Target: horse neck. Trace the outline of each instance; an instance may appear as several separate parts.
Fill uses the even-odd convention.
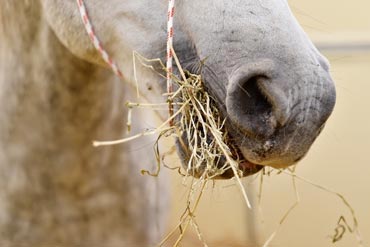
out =
[[[59,41],[44,19],[39,1],[24,1],[7,1],[0,11],[0,35],[2,39],[0,46],[0,80],[1,94],[0,101],[8,101],[0,107],[8,107],[6,113],[15,115],[21,106],[23,110],[22,116],[17,116],[18,120],[34,126],[36,130],[41,128],[35,123],[40,121],[39,117],[44,117],[51,125],[58,118],[59,124],[65,124],[64,127],[70,127],[70,136],[81,136],[81,132],[89,128],[85,135],[98,131],[90,125],[96,126],[105,121],[110,121],[111,115],[119,111],[114,106],[123,96],[119,94],[121,86],[109,71],[81,60],[71,54]],[[26,109],[30,107],[28,115]],[[54,119],[50,119],[53,115]]]
[[[0,196],[4,198],[12,212],[0,212],[3,215],[12,215],[9,219],[2,217],[0,221],[0,239],[25,239],[30,236],[40,243],[57,240],[68,243],[76,239],[83,240],[83,236],[96,236],[97,242],[130,240],[137,243],[144,240],[146,234],[153,233],[154,215],[162,215],[155,199],[154,185],[147,186],[148,179],[142,179],[139,169],[144,168],[135,162],[139,156],[141,165],[156,165],[147,154],[151,147],[129,150],[130,145],[143,146],[139,143],[103,148],[93,148],[91,144],[94,139],[115,139],[123,136],[125,116],[122,112],[125,97],[134,91],[125,86],[108,70],[83,61],[75,57],[62,45],[44,20],[39,1],[7,0],[0,8],[0,107],[0,173],[3,177],[0,181]],[[50,222],[63,222],[59,212],[69,212],[76,221],[73,226],[75,233],[62,234],[68,226],[56,226],[59,230],[50,232]],[[90,232],[79,232],[81,229],[98,229],[100,235]],[[42,206],[44,201],[59,203]],[[24,203],[38,201],[40,206]],[[32,219],[22,217],[28,214]],[[22,232],[28,232],[23,236],[19,236]],[[111,235],[113,239],[103,239]],[[117,234],[111,233],[113,228]],[[99,198],[103,198],[103,204]],[[21,229],[23,225],[28,227]],[[18,229],[12,231],[6,229]]]

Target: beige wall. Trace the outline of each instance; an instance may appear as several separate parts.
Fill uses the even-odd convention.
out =
[[[354,31],[369,32],[370,30],[369,12],[370,8],[370,2],[367,0],[354,0],[350,1],[346,0],[327,0],[323,1],[317,0],[290,0],[289,3],[293,11],[303,27],[304,27],[308,33],[317,32],[329,33],[346,31]]]
[[[370,94],[370,51],[359,52],[351,52],[325,53],[332,65],[331,71],[336,82],[338,98],[336,108],[325,129],[305,159],[299,164],[297,174],[344,195],[355,209],[360,225],[360,230],[368,244],[370,240]],[[316,42],[342,42],[370,41],[370,0],[324,0],[290,0],[292,9],[304,28]],[[301,201],[279,231],[271,246],[294,247],[331,246],[328,235],[333,234],[337,219],[343,214],[350,222],[350,213],[337,197],[301,182],[297,182]],[[245,246],[250,238],[247,227],[248,223],[247,210],[238,190],[229,183],[217,183],[217,186],[208,188],[197,214],[197,218],[205,238],[210,242],[210,246],[236,246],[237,242]],[[265,221],[261,225],[262,241],[275,229],[281,217],[295,200],[290,178],[286,175],[265,177],[261,210],[256,206],[254,214]],[[175,225],[185,206],[185,191],[178,176],[174,176],[174,197],[171,224]],[[343,240],[334,246],[338,247],[357,246],[355,236],[345,234]],[[235,244],[224,245],[211,243],[225,238]],[[256,180],[249,187],[259,185]]]

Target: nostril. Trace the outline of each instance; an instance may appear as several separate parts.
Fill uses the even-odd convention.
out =
[[[288,122],[290,113],[290,104],[288,95],[290,90],[286,86],[285,79],[279,72],[274,63],[270,60],[261,60],[261,61],[244,65],[237,69],[230,78],[227,90],[226,105],[228,115],[231,121],[247,134],[256,137],[264,138],[269,137],[274,134],[278,127],[283,126]]]
[[[253,116],[262,115],[266,116],[271,115],[272,107],[271,103],[269,102],[267,97],[263,93],[261,89],[259,88],[258,83],[259,80],[266,80],[266,78],[262,76],[254,76],[249,79],[239,84],[240,89],[237,94],[240,94],[235,96],[239,99],[239,103],[243,111],[241,113]]]
[[[251,77],[243,79],[235,84],[231,93],[230,91],[227,98],[227,107],[230,118],[240,126],[247,134],[262,137],[267,137],[273,134],[277,124],[277,122],[273,114],[273,106],[268,97],[261,88],[259,84],[263,81],[269,80],[265,75],[256,75]]]

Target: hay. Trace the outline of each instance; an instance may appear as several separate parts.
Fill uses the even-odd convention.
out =
[[[174,114],[167,119],[158,128],[146,130],[130,137],[112,141],[93,141],[94,146],[114,145],[131,141],[144,136],[153,135],[158,135],[154,148],[158,168],[154,171],[142,170],[142,175],[158,176],[162,165],[171,169],[176,169],[186,179],[190,179],[190,187],[188,191],[186,206],[178,224],[157,246],[163,246],[178,232],[180,232],[173,246],[179,246],[189,226],[193,227],[203,246],[207,246],[195,218],[195,214],[204,191],[209,181],[220,176],[230,169],[233,173],[233,178],[241,192],[248,207],[251,208],[250,202],[240,179],[244,173],[239,169],[239,165],[243,158],[238,148],[230,138],[225,127],[225,120],[220,113],[211,97],[205,89],[201,76],[183,70],[177,58],[174,50],[172,49],[177,67],[180,73],[180,79],[172,73],[172,81],[177,86],[177,90],[170,94],[165,94],[172,107],[178,107]],[[353,208],[341,194],[314,183],[295,174],[295,170],[266,168],[266,166],[261,174],[260,189],[257,201],[261,202],[263,176],[274,173],[290,175],[295,192],[296,200],[281,218],[277,227],[263,244],[268,247],[290,214],[299,203],[300,199],[296,186],[296,179],[300,180],[326,192],[338,196],[350,212],[353,223],[352,228],[342,215],[339,219],[334,234],[331,238],[333,243],[341,240],[346,231],[355,235],[359,246],[363,246],[363,240],[358,228],[358,221]],[[164,164],[164,158],[168,153],[161,153],[159,149],[159,141],[164,137],[175,136],[187,156],[185,172],[182,172],[183,167],[171,167]],[[137,86],[136,65],[136,59],[140,61],[140,64],[158,73],[157,67],[152,64],[157,62],[164,72],[166,68],[160,59],[147,59],[134,51],[134,76]],[[131,130],[131,113],[134,108],[148,107],[154,109],[163,109],[169,103],[152,104],[127,102],[128,112],[127,129]],[[161,77],[166,78],[166,76],[159,73]]]
[[[335,227],[333,235],[328,236],[333,243],[340,241],[347,232],[354,235],[357,242],[357,246],[364,247],[364,243],[362,235],[359,229],[358,219],[354,209],[345,197],[341,194],[324,186],[320,185],[300,176],[296,174],[296,165],[291,168],[279,169],[271,168],[267,169],[267,167],[263,168],[263,169],[260,175],[260,187],[258,197],[259,204],[261,203],[263,178],[265,176],[278,175],[282,174],[290,176],[292,180],[292,186],[294,190],[296,200],[286,211],[280,219],[276,228],[263,243],[263,247],[268,247],[281,229],[283,225],[293,210],[297,207],[300,202],[300,198],[299,193],[297,187],[297,180],[298,180],[324,192],[336,196],[347,209],[351,218],[352,224],[349,223],[343,215],[340,215]]]
[[[194,216],[205,187],[208,181],[221,175],[231,168],[234,174],[234,178],[239,186],[248,207],[251,207],[249,200],[240,179],[243,175],[243,171],[239,170],[238,165],[241,161],[237,151],[239,149],[230,141],[229,136],[225,128],[225,121],[222,117],[213,100],[204,88],[201,76],[185,72],[181,67],[174,51],[173,52],[176,63],[181,75],[181,79],[173,76],[173,81],[178,87],[177,91],[170,95],[169,102],[177,102],[182,106],[178,116],[179,120],[174,124],[176,131],[177,137],[187,157],[187,163],[185,173],[185,177],[191,176],[199,177],[199,181],[192,180],[187,199],[187,205],[178,225],[175,229],[179,229],[180,234],[173,246],[178,246],[181,242],[188,227],[191,224],[197,233],[199,239],[203,244],[203,246],[207,246],[203,238]],[[174,232],[173,230],[158,246],[162,246],[166,241]]]
[[[157,176],[163,163],[163,155],[160,153],[158,145],[160,138],[167,136],[174,136],[178,139],[180,144],[187,155],[185,172],[180,173],[186,178],[192,177],[187,201],[187,205],[176,229],[165,238],[159,246],[163,245],[170,236],[178,229],[180,234],[174,246],[179,245],[183,237],[189,226],[193,226],[204,246],[206,245],[198,226],[195,220],[194,216],[207,182],[222,175],[226,171],[233,171],[233,177],[241,192],[248,207],[251,208],[250,202],[240,179],[243,175],[243,171],[239,170],[239,164],[242,160],[237,147],[231,140],[225,128],[225,122],[212,98],[205,89],[200,75],[193,74],[183,70],[174,50],[172,50],[177,67],[181,75],[180,79],[172,73],[172,80],[178,90],[170,94],[166,94],[170,103],[178,108],[175,113],[171,116],[158,127],[154,129],[142,132],[127,138],[111,141],[93,141],[94,146],[114,145],[131,141],[144,136],[158,134],[158,139],[154,146],[157,163],[157,171],[152,171],[142,170],[142,174],[147,174],[153,176]],[[134,63],[138,60],[146,67],[156,72],[154,63],[159,63],[164,72],[166,68],[159,59],[147,60],[138,53],[134,53]],[[129,108],[127,127],[129,131],[131,128],[131,112],[134,107],[147,107],[154,108],[163,107],[163,104],[148,104],[129,102],[125,105]],[[135,65],[134,74],[135,80],[137,80]],[[169,126],[172,121],[174,124]],[[193,179],[194,176],[199,179]]]
[[[113,141],[93,142],[93,146],[113,145],[128,142],[147,135],[159,134],[159,137],[170,135],[175,135],[188,156],[185,176],[195,176],[202,180],[208,180],[213,179],[221,175],[228,170],[232,170],[235,179],[249,208],[251,207],[248,197],[241,182],[240,178],[243,177],[243,172],[239,169],[240,157],[237,146],[230,139],[225,127],[225,121],[222,117],[213,100],[205,89],[202,80],[201,75],[192,74],[183,70],[181,66],[174,50],[172,50],[177,67],[181,75],[181,79],[172,74],[172,81],[179,88],[174,92],[168,95],[168,102],[174,102],[173,105],[179,106],[178,110],[158,127],[153,130],[148,130],[130,137]],[[158,62],[165,72],[165,67],[159,59],[148,60],[135,52],[137,58],[145,67],[155,70],[151,63]],[[129,108],[128,129],[131,130],[131,121],[130,119],[132,107],[151,107],[159,105],[150,104],[134,103],[130,102],[126,104]],[[153,175],[158,175],[158,171],[154,172],[144,171],[142,172]],[[174,122],[173,126],[168,127],[170,122]],[[160,157],[159,152],[155,156]],[[135,80],[137,79],[135,70]],[[159,170],[160,164],[157,165]]]

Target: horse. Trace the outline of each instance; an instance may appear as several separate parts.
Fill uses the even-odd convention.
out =
[[[159,179],[140,176],[140,168],[155,164],[155,155],[150,155],[155,136],[119,145],[95,148],[91,144],[93,140],[108,140],[126,136],[127,110],[124,106],[125,101],[137,101],[132,55],[134,51],[148,58],[166,59],[167,1],[84,0],[95,31],[124,76],[123,80],[115,76],[94,47],[86,32],[75,0],[52,1],[40,0],[3,0],[0,10],[0,239],[2,246],[122,246],[148,246],[157,243],[163,235],[169,204],[169,183],[165,173],[159,175]],[[285,0],[229,0],[187,0],[176,3],[174,26],[174,49],[184,69],[194,73],[201,73],[205,88],[226,120],[226,127],[243,156],[250,164],[283,168],[296,164],[306,154],[333,110],[335,102],[335,87],[329,72],[329,63],[315,47],[298,23]],[[140,102],[165,102],[166,82],[156,73],[138,65]],[[151,127],[167,117],[165,112],[154,113],[137,111],[133,116],[132,134]],[[186,152],[179,146],[179,156],[186,160]]]

